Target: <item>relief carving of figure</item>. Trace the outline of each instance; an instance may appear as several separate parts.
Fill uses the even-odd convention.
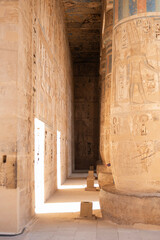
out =
[[[142,99],[143,103],[147,103],[149,102],[146,97],[143,84],[142,73],[144,67],[155,73],[158,73],[158,70],[157,70],[152,66],[148,63],[147,56],[146,58],[145,54],[141,53],[141,50],[140,43],[137,43],[132,46],[130,51],[130,55],[127,60],[128,60],[129,69],[129,73],[128,73],[130,81],[129,92],[130,102],[133,103],[134,103],[134,91],[136,86],[138,87],[138,91]]]

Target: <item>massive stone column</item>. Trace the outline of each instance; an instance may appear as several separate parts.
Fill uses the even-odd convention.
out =
[[[155,224],[160,224],[158,220],[160,199],[159,197],[160,185],[159,171],[160,165],[160,80],[159,76],[160,71],[160,4],[158,0],[114,0],[114,19],[113,42],[113,66],[111,118],[111,159],[112,171],[115,183],[115,187],[105,189],[107,192],[101,192],[102,203],[109,199],[108,203],[103,205],[105,214],[112,216],[112,219],[120,223],[132,223],[139,222]],[[135,206],[133,209],[130,203]],[[110,212],[105,210],[110,208]],[[118,204],[115,203],[118,199]]]
[[[103,17],[102,32],[101,51],[100,72],[101,76],[100,81],[100,132],[100,153],[101,159],[103,163],[103,167],[98,167],[98,172],[101,172],[98,174],[99,182],[100,186],[113,182],[112,175],[110,174],[104,174],[104,172],[111,173],[110,162],[110,114],[111,104],[110,100],[111,96],[111,82],[112,60],[112,47],[113,13],[113,9],[108,9],[107,6],[107,1],[103,1]]]
[[[110,146],[109,142],[110,132],[110,109],[111,85],[111,81],[112,61],[112,39],[113,19],[113,9],[109,9],[111,10],[105,12],[105,21],[103,37],[102,46],[101,68],[101,92],[100,101],[101,105],[100,118],[100,152],[102,161],[105,165],[110,163],[110,152],[109,148]]]
[[[160,84],[159,80],[160,60],[160,18],[156,11],[160,11],[160,4],[156,1],[145,1],[147,0],[135,1],[120,1],[114,1],[114,15],[113,56],[113,84],[112,91],[113,97],[111,115],[112,135],[111,133],[112,149],[112,154],[111,158],[115,183],[117,189],[132,192],[143,191],[141,192],[160,191],[159,171],[160,163],[160,136],[159,132],[160,128]]]

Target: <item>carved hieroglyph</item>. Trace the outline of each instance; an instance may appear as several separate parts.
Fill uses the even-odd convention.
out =
[[[116,188],[120,190],[131,191],[160,191],[160,185],[159,171],[160,163],[160,83],[160,18],[156,16],[142,17],[141,18],[127,19],[114,27],[113,47],[113,74],[112,97],[111,123],[112,155],[111,159],[112,161],[113,172]]]

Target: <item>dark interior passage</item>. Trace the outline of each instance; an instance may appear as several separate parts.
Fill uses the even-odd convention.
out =
[[[67,30],[70,48],[71,50],[73,65],[74,93],[74,118],[75,154],[74,170],[88,170],[91,165],[95,166],[98,159],[98,146],[99,128],[98,123],[99,115],[98,92],[99,70],[100,42],[101,16],[101,11],[102,5],[101,0],[63,0],[65,8]]]
[[[98,69],[99,67],[97,63],[75,63],[74,66],[74,107],[75,105],[74,112],[74,119],[75,127],[74,132],[75,138],[74,136],[75,142],[75,170],[87,170],[91,165],[96,166],[96,162],[98,159],[98,148],[99,130],[98,132],[99,126],[99,115],[98,80]]]

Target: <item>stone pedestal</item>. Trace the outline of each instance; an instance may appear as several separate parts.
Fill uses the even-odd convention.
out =
[[[94,182],[95,178],[94,175],[94,171],[88,171],[87,183],[87,187],[84,189],[87,191],[96,191],[96,188],[94,186]]]
[[[81,204],[80,217],[85,218],[83,217],[87,218],[91,218],[92,216],[92,204],[93,206],[92,202],[81,202]]]
[[[119,191],[115,189],[115,186],[111,185],[109,185],[104,187],[100,191],[100,203],[102,214],[104,219],[108,219],[119,224],[130,224],[128,225],[139,223],[149,224],[156,225],[160,225],[160,193],[144,193],[128,194],[124,192]]]

